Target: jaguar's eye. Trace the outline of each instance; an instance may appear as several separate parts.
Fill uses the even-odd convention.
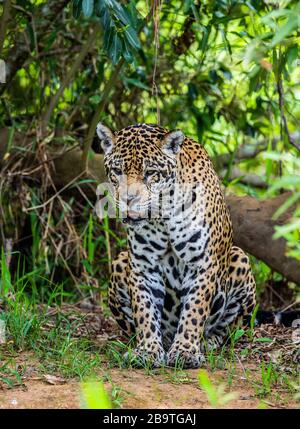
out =
[[[145,173],[145,176],[146,178],[151,177],[155,175],[158,175],[159,174],[158,170],[152,169],[147,169]]]

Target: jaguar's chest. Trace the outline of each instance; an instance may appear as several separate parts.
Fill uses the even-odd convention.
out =
[[[128,232],[128,238],[129,248],[132,255],[132,259],[138,259],[143,260],[149,264],[153,265],[165,261],[165,257],[171,252],[176,258],[184,264],[189,263],[199,264],[206,256],[206,251],[209,246],[210,240],[210,231],[208,223],[202,218],[197,218],[197,222],[187,218],[176,222],[162,222],[150,222],[140,228],[130,228]]]

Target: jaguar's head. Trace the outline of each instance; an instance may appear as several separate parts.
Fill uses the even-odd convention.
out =
[[[158,206],[163,194],[167,194],[176,181],[176,174],[178,155],[185,137],[180,130],[169,131],[156,125],[140,124],[127,127],[115,133],[99,122],[96,130],[104,152],[104,162],[107,175],[114,188],[114,197],[123,217],[130,221],[137,221],[151,217],[159,217]]]

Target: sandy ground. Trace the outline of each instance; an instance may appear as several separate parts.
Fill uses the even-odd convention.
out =
[[[198,370],[191,370],[185,371],[186,379],[179,383],[171,382],[166,375],[146,375],[144,370],[115,369],[108,371],[114,384],[120,389],[121,408],[152,408],[156,409],[181,408],[192,408],[196,409],[211,408],[206,395],[198,386],[197,378]],[[43,379],[25,381],[24,386],[0,391],[0,408],[80,408],[81,404],[80,397],[80,384],[76,381],[70,381],[61,385],[51,385]],[[235,375],[231,391],[236,392],[236,398],[225,405],[225,408],[297,408],[297,403],[288,399],[278,398],[274,400],[261,400],[256,397],[254,391],[249,385],[242,373]],[[226,371],[215,371],[209,374],[213,382],[218,384],[226,379]],[[107,390],[111,390],[111,383],[106,383]]]
[[[208,370],[209,378],[215,387],[223,383],[226,394],[229,390],[236,393],[235,398],[226,404],[225,408],[300,408],[295,399],[295,391],[289,392],[288,386],[277,383],[266,397],[260,398],[259,391],[262,385],[261,362],[270,362],[276,366],[278,373],[288,376],[300,365],[300,347],[299,338],[295,336],[297,332],[287,328],[273,325],[262,325],[254,330],[252,342],[245,334],[235,345],[236,357],[230,365],[234,364],[234,371],[222,369]],[[177,373],[173,370],[156,370],[149,374],[146,370],[109,368],[113,364],[103,357],[103,365],[99,370],[99,376],[110,381],[104,382],[108,392],[113,390],[114,406],[124,408],[211,408],[212,404],[208,399],[206,393],[201,389],[197,377],[200,370],[185,370]],[[11,388],[0,380],[0,408],[81,408],[80,391],[81,386],[78,380],[62,380],[55,374],[41,375],[36,358],[29,352],[21,352],[17,358],[17,363],[27,368],[22,376],[21,385],[14,384]],[[109,337],[116,338],[115,322],[104,316],[98,305],[85,307],[65,304],[62,308],[48,308],[49,319],[44,329],[52,329],[57,313],[63,311],[66,317],[78,320],[76,331],[73,331],[73,336],[90,338],[102,347]],[[241,356],[247,350],[247,356]]]

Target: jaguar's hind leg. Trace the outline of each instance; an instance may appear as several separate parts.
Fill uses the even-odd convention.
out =
[[[128,263],[128,251],[122,251],[112,265],[112,271],[108,293],[109,306],[118,324],[124,333],[130,338],[135,332],[135,328],[132,316],[131,302],[129,294],[127,281],[128,275],[127,271]]]
[[[212,303],[211,312],[206,324],[205,331],[205,335],[204,348],[210,349],[217,348],[222,345],[229,332],[237,326],[240,320],[251,314],[255,306],[255,282],[251,270],[249,259],[243,251],[239,247],[233,246],[231,251],[228,278],[224,290],[218,292]]]

